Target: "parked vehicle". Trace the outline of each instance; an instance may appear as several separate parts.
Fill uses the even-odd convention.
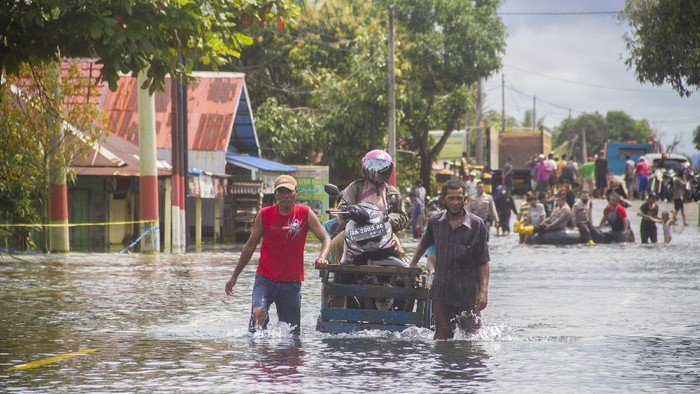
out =
[[[672,193],[673,178],[676,173],[680,172],[686,175],[686,179],[690,186],[690,179],[687,178],[690,171],[690,162],[685,156],[677,154],[667,154],[652,153],[641,156],[650,167],[651,172],[649,182],[650,186],[650,190],[656,192],[661,200],[667,200],[671,199]],[[687,201],[690,192],[685,194]]]

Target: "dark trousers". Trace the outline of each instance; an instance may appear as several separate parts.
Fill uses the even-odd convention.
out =
[[[432,305],[435,321],[435,330],[434,339],[450,339],[454,337],[454,329],[458,327],[466,334],[472,334],[479,330],[481,326],[480,317],[480,313],[462,308],[449,305],[433,300]]]
[[[602,238],[603,238],[602,234],[597,227],[595,227],[592,223],[587,222],[577,223],[580,234],[581,240],[585,243],[591,240],[595,242],[601,242]]]
[[[640,226],[640,230],[641,244],[645,244],[649,242],[653,243],[657,243],[657,226],[653,223],[648,223],[643,222]]]

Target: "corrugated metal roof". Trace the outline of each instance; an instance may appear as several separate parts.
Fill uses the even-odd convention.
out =
[[[231,154],[227,154],[227,163],[251,170],[259,170],[275,172],[294,172],[298,170],[296,167],[291,166],[264,159],[259,157],[245,155]]]
[[[71,167],[76,171],[77,175],[108,176],[140,176],[139,147],[132,143],[118,136],[110,134],[102,139],[98,144],[97,149],[93,149],[86,159],[76,161]],[[159,176],[168,176],[172,174],[172,169],[169,163],[163,160],[157,160],[157,170]]]
[[[188,137],[188,149],[207,151],[226,151],[233,127],[235,117],[245,85],[243,74],[231,73],[194,73],[195,80],[189,83],[187,87]],[[112,132],[131,142],[138,144],[137,81],[132,77],[122,77],[118,82],[118,88],[116,92],[109,91],[106,96],[102,110],[109,118],[109,127]],[[166,77],[165,92],[155,92],[156,146],[160,149],[171,149],[171,122],[172,112],[170,79]]]

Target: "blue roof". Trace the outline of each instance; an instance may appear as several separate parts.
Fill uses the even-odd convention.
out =
[[[261,158],[259,157],[245,155],[227,154],[227,163],[251,170],[260,170],[274,172],[294,172],[298,170],[296,167]]]
[[[252,156],[260,156],[260,151],[257,138],[250,107],[248,101],[247,89],[244,84],[241,94],[236,112],[229,144],[229,149],[234,149],[240,153],[248,154]]]

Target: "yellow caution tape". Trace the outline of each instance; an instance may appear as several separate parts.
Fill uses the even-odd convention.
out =
[[[56,363],[66,359],[81,355],[97,352],[99,349],[81,349],[81,350],[74,352],[65,353],[57,356],[54,356],[35,361],[30,362],[14,366],[9,369],[15,371],[31,369],[50,364]]]
[[[90,226],[119,225],[134,224],[156,223],[152,220],[142,220],[140,221],[131,221],[113,222],[91,223],[64,223],[42,224],[0,224],[0,227],[67,227]]]

